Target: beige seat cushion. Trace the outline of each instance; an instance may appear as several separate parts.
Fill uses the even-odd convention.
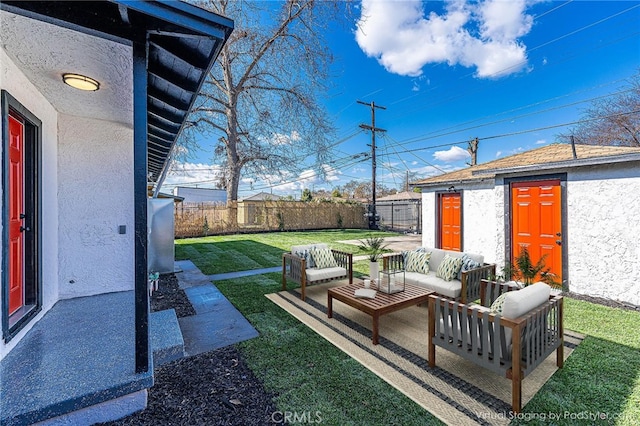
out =
[[[342,267],[328,267],[330,268],[316,269],[306,269],[307,282],[311,282],[330,279],[347,276],[347,270]]]
[[[436,292],[441,295],[452,298],[459,298],[461,291],[461,282],[457,280],[446,281],[441,278],[435,276],[435,272],[430,272],[429,274],[425,274],[414,272],[405,272],[405,283],[416,285]]]
[[[514,319],[524,315],[533,309],[547,302],[549,298],[551,289],[549,285],[539,282],[519,290],[508,292],[505,297],[502,312],[502,317]]]

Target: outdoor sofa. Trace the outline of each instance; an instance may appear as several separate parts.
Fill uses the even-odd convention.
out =
[[[480,366],[505,376],[512,381],[512,408],[514,412],[520,412],[522,405],[522,380],[554,351],[556,351],[556,364],[560,369],[563,365],[564,356],[563,351],[563,298],[559,295],[555,296],[550,294],[551,289],[547,284],[537,283],[521,289],[514,285],[481,280],[482,305],[460,303],[447,298],[431,295],[428,302],[428,355],[429,367],[433,368],[436,364],[436,345],[456,354]]]
[[[353,281],[353,254],[331,249],[324,243],[293,246],[290,253],[284,253],[282,257],[282,290],[286,290],[287,278],[299,283],[301,287],[301,299],[304,301],[306,297],[306,286],[308,285],[335,280],[348,278],[350,285]]]
[[[480,281],[495,276],[495,264],[484,263],[484,256],[478,254],[458,252],[434,248],[421,247],[413,250],[383,255],[383,270],[405,270],[405,283],[420,286],[436,292],[440,295],[463,302],[478,300],[480,294]],[[440,266],[447,258],[453,258],[456,269],[453,274],[439,273]]]

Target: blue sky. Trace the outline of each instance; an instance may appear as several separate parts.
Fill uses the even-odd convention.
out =
[[[370,124],[371,114],[369,106],[358,104],[357,100],[386,107],[376,110],[376,126],[387,131],[377,136],[378,182],[399,189],[407,169],[420,178],[465,167],[469,159],[466,149],[468,140],[479,137],[478,161],[482,163],[555,142],[557,134],[568,130],[569,126],[553,127],[577,121],[593,99],[620,91],[628,78],[637,73],[640,66],[640,1],[495,1],[467,2],[463,0],[440,2],[366,0],[354,4],[351,22],[333,26],[327,35],[330,50],[335,57],[329,91],[322,101],[336,129],[336,160],[324,166],[325,178],[313,171],[312,163],[297,176],[275,187],[257,181],[252,187],[241,185],[240,198],[261,191],[299,196],[303,188],[329,190],[350,180],[371,181],[371,161],[357,155],[370,151],[371,134],[360,129],[359,124]],[[189,172],[170,173],[162,190],[169,191],[174,184],[194,185],[212,178],[216,168],[209,164],[208,142],[201,140],[202,150],[183,167]],[[205,182],[200,187],[213,186]]]

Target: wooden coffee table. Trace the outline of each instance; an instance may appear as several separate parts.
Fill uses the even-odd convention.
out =
[[[328,289],[328,306],[327,314],[328,318],[332,318],[333,308],[333,299],[338,300],[360,311],[372,316],[373,321],[372,334],[372,340],[374,345],[379,343],[379,317],[385,314],[403,309],[407,307],[427,302],[429,296],[435,292],[414,285],[406,284],[404,291],[393,294],[388,294],[378,291],[374,299],[360,298],[356,298],[354,295],[355,290],[364,287],[362,281],[347,285]]]

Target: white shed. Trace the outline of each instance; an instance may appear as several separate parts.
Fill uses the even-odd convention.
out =
[[[211,203],[226,203],[227,199],[227,195],[226,190],[209,188],[197,188],[177,186],[173,191],[174,196],[182,197],[184,202],[189,203],[193,202],[198,203],[206,202]]]
[[[640,239],[640,221],[637,216],[640,199],[640,148],[575,145],[575,156],[570,144],[553,144],[541,148],[419,181],[414,184],[422,189],[423,245],[484,254],[487,262],[495,262],[501,268],[519,246],[527,246],[534,261],[545,255],[545,263],[569,291],[617,300],[640,306]]]

